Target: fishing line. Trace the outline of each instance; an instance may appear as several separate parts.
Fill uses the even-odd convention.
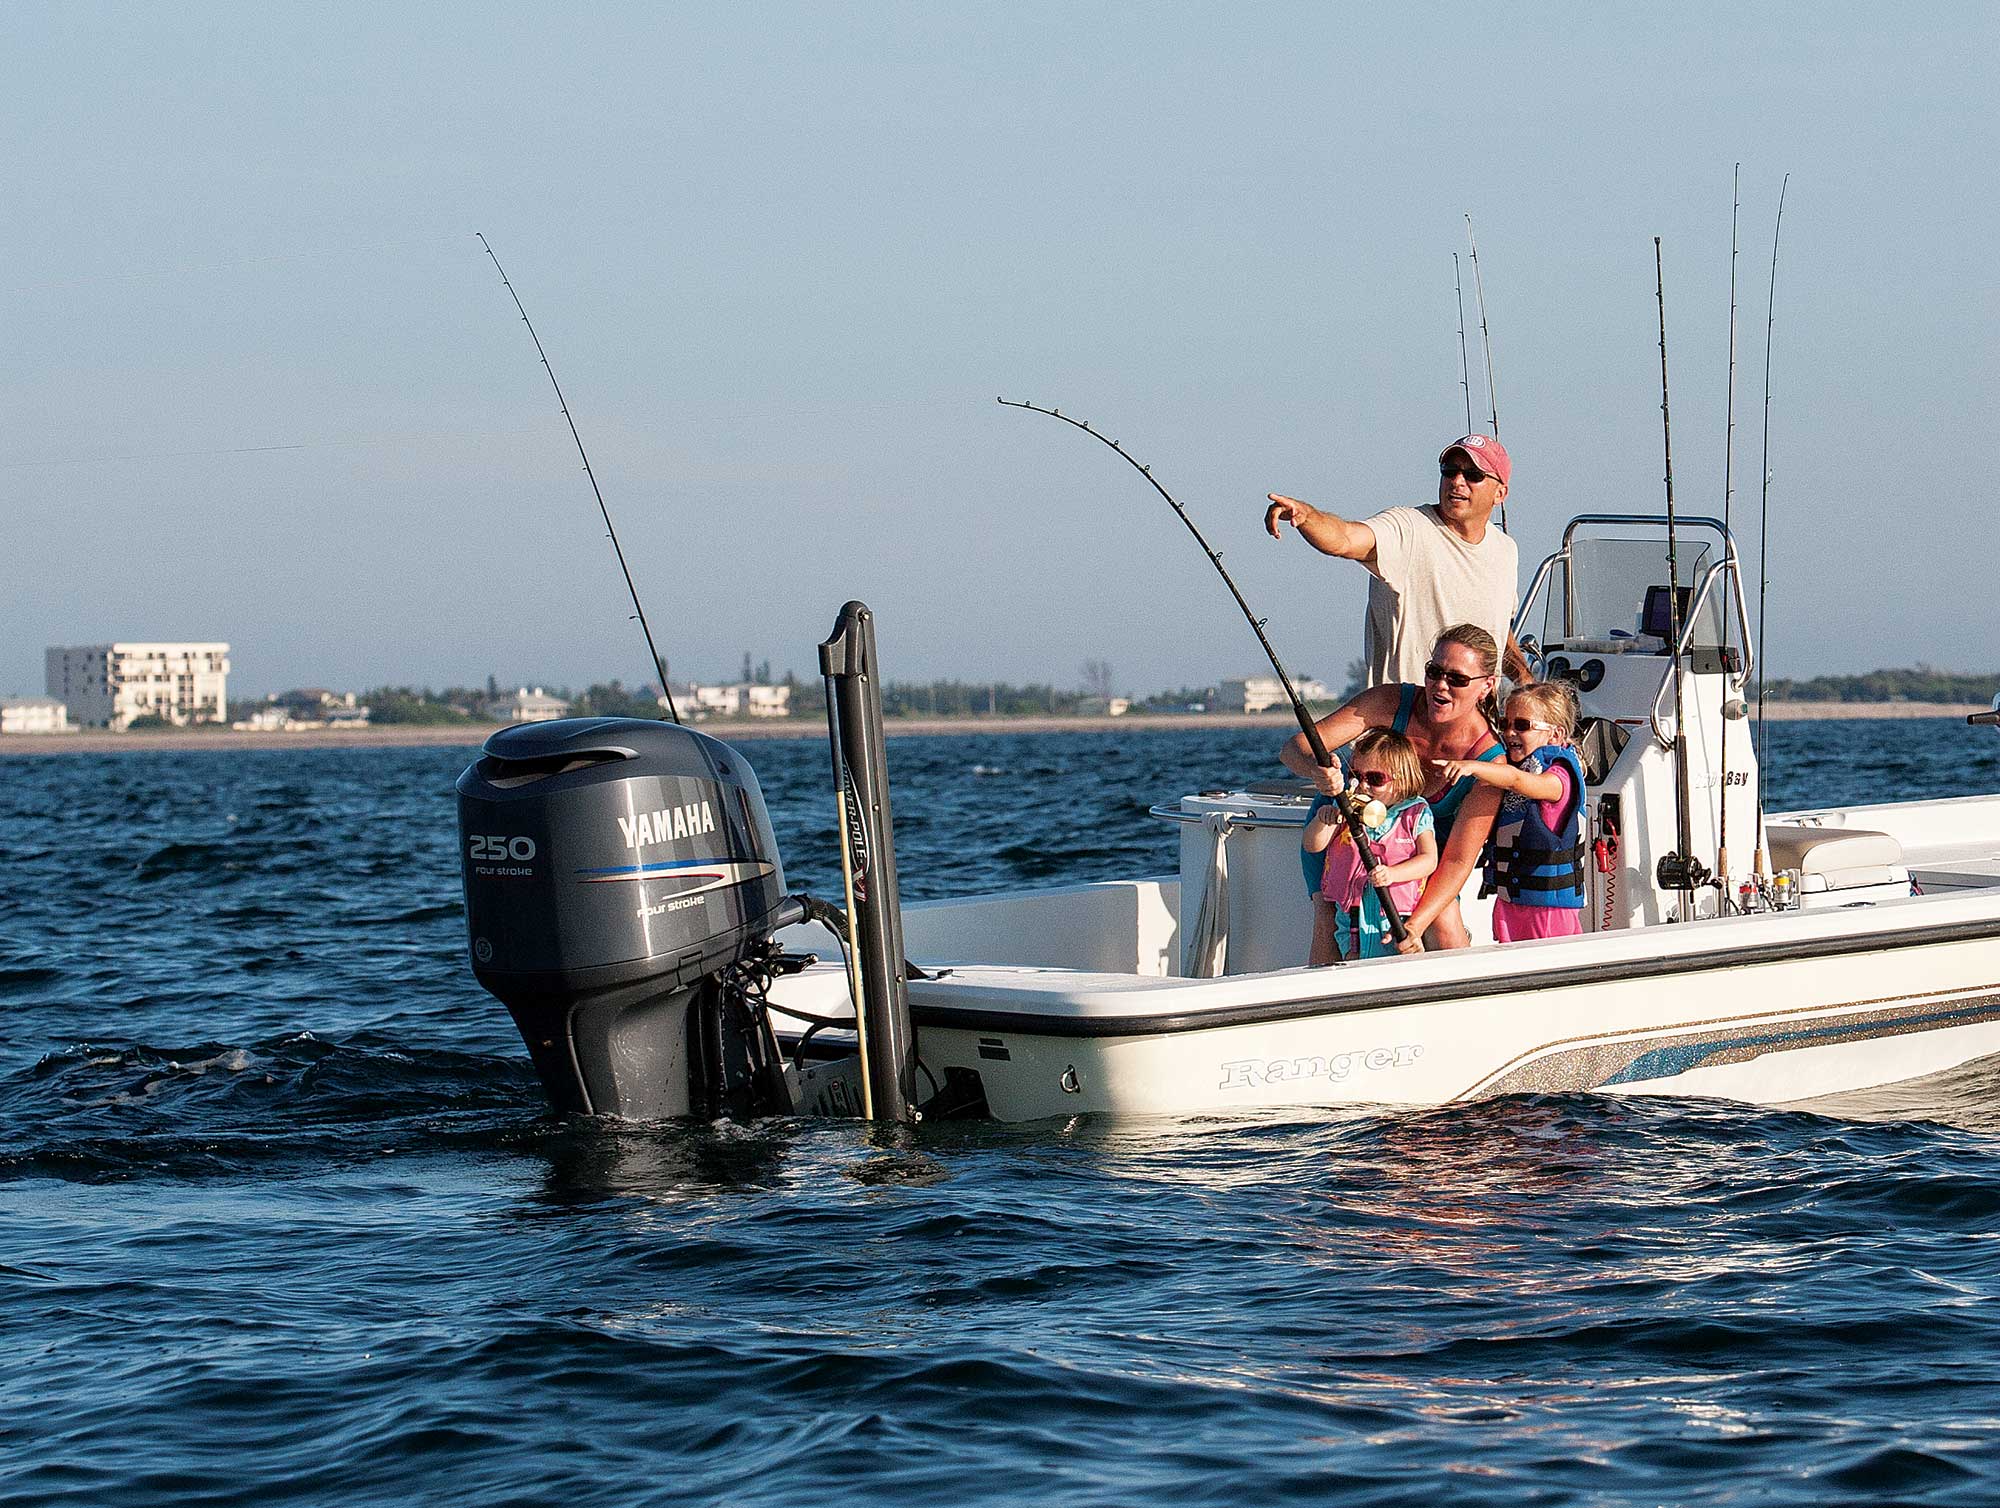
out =
[[[340,257],[378,258],[384,254],[401,252],[420,247],[438,247],[438,239],[426,236],[366,245],[310,248],[267,255],[122,268],[117,270],[11,285],[14,292],[42,292],[189,276],[212,271],[226,271]]]
[[[1757,833],[1756,866],[1760,879],[1768,879],[1770,873],[1764,832],[1764,792],[1761,774],[1768,744],[1765,723],[1766,643],[1766,593],[1768,585],[1768,504],[1771,475],[1769,459],[1769,432],[1771,399],[1770,376],[1775,304],[1775,286],[1783,209],[1790,176],[1783,177],[1774,226],[1769,289],[1767,293],[1767,321],[1765,354],[1762,433],[1759,566],[1757,649],[1758,691],[1756,752],[1760,768],[1756,817]]]
[[[1467,212],[1465,218],[1475,277],[1476,298],[1479,311],[1488,390],[1491,427],[1494,438],[1499,439],[1500,431],[1497,413],[1497,391],[1495,383],[1492,350],[1483,291],[1483,282],[1471,217]],[[1500,507],[1500,525],[1504,533],[1506,529],[1506,506],[1503,498]]]
[[[1319,767],[1334,768],[1335,758],[1326,747],[1315,722],[1264,631],[1267,620],[1254,614],[1223,564],[1221,554],[1213,549],[1184,507],[1155,479],[1149,466],[1138,461],[1115,440],[1092,427],[1090,423],[1028,401],[1014,401],[1000,397],[995,400],[1002,405],[1039,413],[1056,419],[1097,439],[1138,472],[1173,509],[1217,570],[1255,634],[1284,689],[1302,733]],[[1346,800],[1336,798],[1334,803],[1341,812],[1367,868],[1377,867],[1372,847],[1356,810]],[[1399,945],[1408,936],[1406,927],[1385,886],[1373,887],[1394,938]]]
[[[189,458],[296,451],[317,447],[312,444],[302,442],[280,444],[226,447],[166,452],[154,452],[4,460],[0,464],[8,469],[101,464],[162,459]]]
[[[680,723],[668,681],[665,664],[657,649],[632,577],[586,452],[551,364],[521,301],[483,233],[475,233],[492,261],[530,334],[545,370],[557,395],[561,411],[568,425],[605,523],[647,644],[672,722]]]

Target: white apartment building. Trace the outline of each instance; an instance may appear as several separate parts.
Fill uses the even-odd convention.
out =
[[[226,720],[226,677],[230,668],[228,643],[115,643],[89,646],[49,647],[46,652],[46,692],[64,703],[69,719],[78,724],[122,730],[140,716],[157,716],[178,725]]]
[[[1220,685],[1219,710],[1259,713],[1276,707],[1289,709],[1289,702],[1282,683],[1274,674],[1224,680]],[[1329,688],[1312,677],[1295,679],[1294,684],[1301,699],[1309,703],[1330,700]]]
[[[35,734],[69,732],[67,707],[61,702],[52,698],[0,698],[0,734]]]

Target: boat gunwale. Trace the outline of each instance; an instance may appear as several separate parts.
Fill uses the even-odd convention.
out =
[[[2000,914],[1909,928],[1757,943],[1647,958],[1628,958],[1411,985],[1388,985],[1363,995],[1319,996],[1147,1014],[1057,1015],[990,1007],[959,1007],[911,998],[910,1013],[916,1026],[1065,1038],[1146,1037],[1277,1023],[1315,1016],[1344,1016],[1406,1007],[1720,971],[1726,969],[2000,939]],[[941,979],[931,988],[954,988]]]

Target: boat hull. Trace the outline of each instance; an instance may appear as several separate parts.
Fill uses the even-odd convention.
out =
[[[2000,1051],[2000,897],[1910,902],[1827,916],[1736,918],[1663,929],[1216,981],[1128,981],[1050,971],[970,968],[912,987],[922,1062],[940,1080],[952,1068],[978,1073],[989,1113],[1005,1121],[1081,1113],[1180,1114],[1355,1104],[1427,1105],[1506,1094],[1590,1091],[1714,1095],[1774,1105],[1905,1080]]]

